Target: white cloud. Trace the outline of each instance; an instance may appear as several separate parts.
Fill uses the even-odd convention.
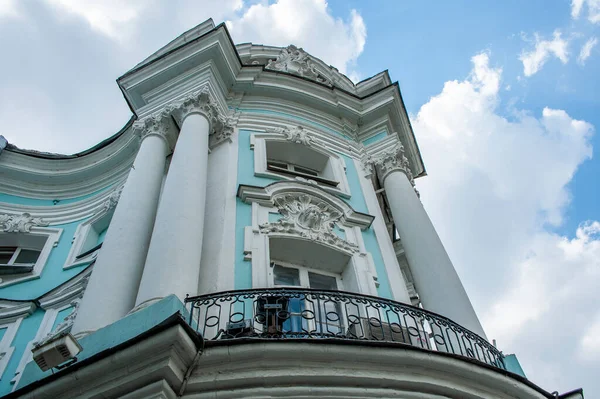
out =
[[[490,338],[497,338],[500,348],[508,353],[516,352],[530,378],[546,389],[573,390],[573,381],[582,381],[579,386],[586,386],[582,376],[587,374],[590,385],[594,382],[592,374],[599,371],[600,364],[587,365],[588,374],[580,370],[576,354],[583,332],[600,301],[598,268],[600,257],[600,241],[596,235],[599,224],[582,225],[573,239],[554,234],[549,228],[561,225],[570,197],[567,187],[580,164],[591,157],[593,126],[586,122],[574,119],[564,110],[544,108],[539,116],[525,110],[511,109],[505,117],[499,108],[502,69],[490,65],[490,54],[482,53],[472,58],[473,68],[467,79],[446,82],[442,91],[422,107],[412,121],[429,175],[417,181],[422,200],[456,267]]]
[[[303,47],[308,52],[320,58],[338,68],[344,73],[349,71],[364,48],[367,33],[365,24],[360,14],[353,9],[347,21],[332,16],[325,0],[280,0],[272,4],[261,3],[250,6],[240,18],[227,21],[234,40],[281,46],[293,44]]]
[[[577,59],[578,63],[583,66],[584,65],[586,60],[590,57],[592,49],[597,45],[598,41],[597,37],[592,37],[585,42],[581,49]]]
[[[527,77],[533,75],[539,71],[552,55],[559,59],[565,65],[568,61],[568,40],[562,39],[560,30],[556,30],[553,34],[553,38],[550,40],[542,40],[536,32],[535,37],[535,48],[529,52],[523,51],[519,58],[522,61],[524,69],[524,75]]]
[[[573,19],[578,19],[585,3],[587,5],[588,13],[588,20],[593,23],[600,23],[600,0],[572,0],[571,9],[571,15]]]
[[[0,18],[7,17],[16,17],[19,15],[17,10],[16,1],[14,0],[0,0]]]
[[[584,335],[580,343],[580,350],[579,354],[582,359],[586,361],[597,361],[600,357],[600,312],[595,317],[590,320],[594,320],[590,326],[584,331]]]

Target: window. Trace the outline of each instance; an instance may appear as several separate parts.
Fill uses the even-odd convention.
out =
[[[309,297],[307,299],[295,298],[289,298],[285,304],[289,315],[278,328],[282,331],[290,331],[294,333],[301,333],[311,331],[326,335],[342,333],[343,329],[340,304],[332,301],[324,301]],[[273,286],[278,287],[302,287],[320,290],[338,290],[341,285],[340,276],[329,273],[325,274],[321,271],[317,271],[304,267],[282,262],[276,261],[271,264],[273,271]]]
[[[12,284],[37,278],[39,277],[43,269],[54,246],[58,244],[62,229],[43,227],[32,227],[31,232],[23,233],[9,232],[11,233],[0,233],[0,288]]]
[[[255,176],[265,177],[280,180],[306,180],[317,183],[321,188],[334,194],[349,197],[350,192],[345,170],[346,164],[343,158],[316,143],[309,145],[289,141],[276,136],[255,134],[251,136],[250,144],[254,152],[254,170]]]
[[[99,249],[101,248],[113,214],[115,209],[101,212],[79,225],[76,230],[72,247],[64,266],[64,270],[77,266],[89,263],[95,259],[98,254]]]
[[[32,271],[40,255],[41,250],[33,248],[15,247],[6,247],[0,247],[0,275],[23,273],[28,273]]]

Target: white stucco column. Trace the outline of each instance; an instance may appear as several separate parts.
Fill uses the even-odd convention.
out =
[[[181,128],[162,194],[146,262],[136,301],[136,307],[140,307],[173,293],[183,300],[187,294],[196,295],[198,291],[204,229],[209,143],[209,135],[223,137],[223,121],[214,102],[205,91],[197,96],[190,98],[173,112],[180,121]]]
[[[77,311],[77,315],[72,331],[76,333],[93,331],[111,323],[126,315],[134,305],[155,219],[162,181],[164,174],[166,158],[169,148],[166,136],[170,126],[168,121],[150,119],[145,122],[135,123],[134,130],[141,138],[141,144],[117,204],[108,230],[81,303]]]
[[[441,314],[485,338],[485,333],[464,288],[448,255],[413,186],[413,180],[408,161],[404,154],[403,149],[401,145],[377,155],[371,159],[372,164],[378,167],[380,179],[382,180],[392,213],[396,228],[400,236],[423,307],[428,310]]]

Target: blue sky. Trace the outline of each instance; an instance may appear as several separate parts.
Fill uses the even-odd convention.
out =
[[[595,156],[600,122],[600,0],[450,1],[244,0],[199,1],[195,0],[0,0],[0,41],[5,59],[0,65],[0,134],[19,147],[66,154],[84,150],[118,131],[131,115],[114,80],[179,34],[210,17],[217,23],[226,21],[234,40],[284,46],[294,43],[358,80],[387,69],[400,86],[429,175],[416,181],[423,202],[463,282],[489,338],[496,338],[501,351],[517,354],[529,378],[550,392],[584,387],[588,398],[600,397],[600,246],[600,158]],[[580,58],[586,42],[590,51]]]

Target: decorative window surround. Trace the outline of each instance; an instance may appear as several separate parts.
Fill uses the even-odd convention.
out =
[[[328,192],[349,198],[351,194],[346,175],[344,160],[338,155],[327,149],[322,145],[305,129],[299,126],[292,128],[272,128],[268,129],[268,133],[262,133],[252,134],[250,138],[250,148],[254,150],[254,171],[256,176],[265,177],[278,180],[295,180],[312,182]],[[307,146],[306,150],[315,153],[319,156],[329,158],[321,172],[319,177],[338,183],[337,187],[314,180],[308,176],[304,177],[296,176],[286,173],[279,173],[268,169],[267,161],[269,156],[268,149],[269,143],[288,143],[290,147],[290,155],[293,154],[293,146],[302,145]],[[295,163],[287,159],[280,159],[287,158],[285,154],[279,153],[277,160]],[[299,166],[313,169],[317,169],[308,165],[304,165],[300,164]]]
[[[82,265],[87,264],[96,259],[101,246],[97,242],[101,232],[108,228],[123,187],[121,186],[113,191],[109,197],[105,201],[103,205],[92,218],[78,225],[73,237],[72,246],[63,267],[65,270]]]
[[[269,287],[271,283],[270,270],[272,243],[277,242],[277,250],[281,249],[280,242],[290,248],[290,255],[287,260],[275,255],[274,259],[292,262],[300,257],[309,258],[312,252],[324,252],[328,258],[321,262],[328,270],[311,263],[312,268],[342,275],[346,288],[352,291],[377,296],[377,277],[372,256],[366,252],[361,230],[369,227],[373,220],[372,216],[356,212],[342,200],[311,184],[298,182],[281,181],[265,187],[239,186],[238,195],[243,201],[252,205],[252,225],[245,228],[244,235],[244,259],[252,261],[252,284],[254,288]],[[283,216],[275,221],[269,222],[269,214],[279,212]],[[333,230],[335,226],[344,232],[345,239],[340,238]],[[316,251],[301,250],[310,247]]]
[[[21,215],[0,214],[0,246],[12,246],[35,247],[41,251],[39,256],[31,272],[8,275],[3,275],[0,279],[0,288],[17,283],[34,279],[39,278],[46,264],[52,248],[57,245],[63,230],[59,228],[39,227],[49,225],[44,220],[38,217],[32,217],[28,212]],[[40,239],[44,241],[43,245],[39,244]]]
[[[32,350],[35,344],[43,340],[52,338],[57,333],[61,331],[65,331],[71,328],[77,313],[79,303],[82,297],[89,278],[94,266],[90,266],[73,278],[62,285],[49,292],[39,299],[39,307],[46,311],[37,332],[35,336],[27,345],[13,377],[10,382],[15,390],[22,375],[22,372],[27,364],[33,360],[32,354]],[[69,308],[73,308],[73,310],[54,330],[52,329],[60,312]]]

